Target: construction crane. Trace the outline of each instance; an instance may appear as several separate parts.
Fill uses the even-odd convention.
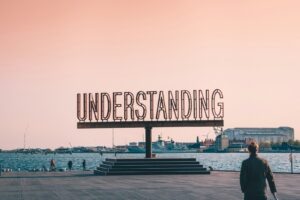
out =
[[[223,128],[221,127],[213,127],[214,133],[215,131],[216,136],[224,134],[223,133]]]
[[[209,131],[207,134],[204,134],[202,135],[206,137],[204,138],[208,140],[208,137],[210,133]]]
[[[70,148],[70,152],[69,152],[72,156],[72,152],[73,148],[71,142],[69,142]]]

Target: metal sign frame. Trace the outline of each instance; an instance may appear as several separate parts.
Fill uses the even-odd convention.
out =
[[[152,128],[159,127],[222,127],[224,124],[223,118],[224,114],[224,106],[223,102],[216,102],[216,97],[223,99],[222,90],[216,89],[210,94],[209,90],[194,90],[191,92],[184,90],[168,91],[166,96],[163,91],[140,91],[135,94],[128,92],[113,92],[112,97],[106,92],[93,94],[89,93],[77,94],[77,117],[79,121],[77,124],[77,129],[108,128],[144,128],[146,137],[146,158],[152,158]],[[123,111],[122,116],[117,114],[117,109],[122,109]],[[156,110],[154,107],[154,101],[156,93],[158,96],[156,99]],[[117,96],[122,97],[123,103],[117,100]],[[147,102],[149,107],[149,113],[146,104]],[[211,119],[210,114],[212,115],[213,120]],[[218,106],[218,112],[216,111]]]

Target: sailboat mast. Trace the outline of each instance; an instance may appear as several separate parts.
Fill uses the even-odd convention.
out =
[[[24,134],[23,144],[23,148],[25,151],[26,145],[26,131]]]
[[[114,127],[112,130],[112,146],[114,149],[115,144],[114,146]]]
[[[28,125],[29,127],[28,123],[24,132],[23,145],[23,150],[25,150],[26,146],[26,133],[28,129]]]

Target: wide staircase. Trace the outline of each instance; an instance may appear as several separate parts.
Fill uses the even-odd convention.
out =
[[[95,175],[153,175],[157,174],[161,175],[168,174],[210,174],[210,171],[205,168],[201,165],[199,163],[195,158],[147,158],[143,159],[106,159],[94,172]]]

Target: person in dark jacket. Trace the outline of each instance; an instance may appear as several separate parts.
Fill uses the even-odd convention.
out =
[[[248,146],[248,150],[250,154],[250,157],[242,162],[242,165],[240,175],[240,183],[241,189],[244,194],[244,200],[267,200],[266,191],[266,179],[267,179],[271,191],[276,199],[276,192],[277,192],[272,172],[268,163],[265,159],[260,158],[257,154],[259,146],[254,142],[250,142],[252,143]]]
[[[71,159],[69,162],[68,160],[68,167],[71,172],[73,163],[73,161],[72,163]]]
[[[86,160],[84,159],[82,163],[83,170],[85,171],[86,169]]]

